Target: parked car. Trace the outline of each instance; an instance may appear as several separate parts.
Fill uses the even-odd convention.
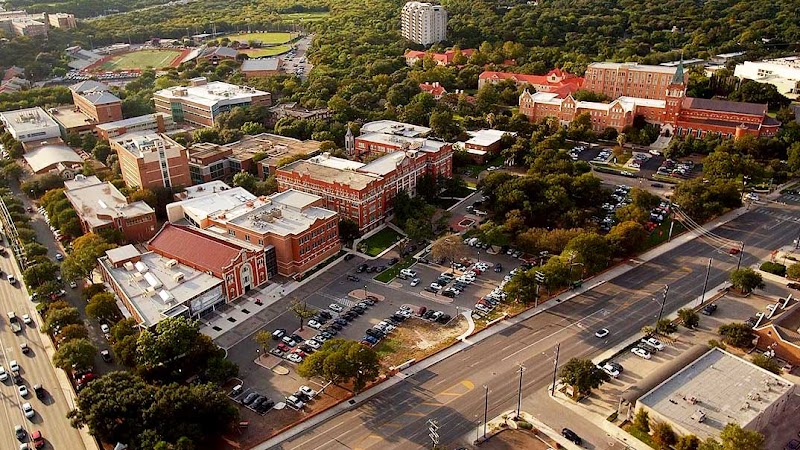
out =
[[[642,339],[641,342],[650,346],[654,348],[658,351],[660,351],[664,349],[664,345],[662,342],[655,338],[651,337],[649,337]]]
[[[634,354],[644,359],[651,359],[651,353],[644,349],[639,347],[635,347],[630,351]]]
[[[563,428],[561,432],[561,435],[565,438],[577,445],[580,446],[582,445],[582,439],[574,432],[568,428]]]
[[[410,283],[410,286],[414,287],[415,286],[419,285],[419,284],[421,280],[418,278],[413,278]]]
[[[362,273],[366,271],[369,267],[367,264],[361,264],[356,268],[357,273]]]
[[[344,309],[345,308],[341,305],[337,303],[332,303],[329,305],[329,309],[336,312],[342,312]]]
[[[278,329],[272,332],[272,339],[277,340],[281,339],[286,334],[286,330],[282,329]]]
[[[602,365],[598,365],[598,369],[599,368],[603,371],[610,376],[614,378],[618,378],[620,374],[620,372],[613,367],[613,366],[608,363],[606,363]]]
[[[388,263],[389,266],[392,266],[398,263],[400,258],[394,257],[390,259]]]
[[[717,308],[716,304],[713,303],[706,306],[701,310],[702,314],[707,315],[711,315],[715,312]]]
[[[610,334],[609,330],[605,328],[602,328],[595,333],[595,336],[598,338],[604,338]]]
[[[360,281],[359,277],[352,275],[347,275],[347,280],[354,282],[358,282]]]

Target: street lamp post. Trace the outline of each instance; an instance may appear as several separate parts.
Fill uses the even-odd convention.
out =
[[[483,435],[484,441],[486,438],[487,431],[488,411],[488,396],[489,390],[488,385],[484,385],[485,395],[484,419],[483,422]]]
[[[364,285],[364,298],[366,301],[367,293],[367,285]]]
[[[525,369],[524,365],[520,364],[519,369],[519,380],[518,399],[517,412],[516,417],[518,418],[520,417],[521,409],[522,391],[523,377],[523,373]]]
[[[554,360],[553,381],[551,388],[551,396],[553,396],[553,398],[555,394],[554,394],[556,383],[558,364],[559,355],[560,347],[560,343],[558,343],[556,349]]]
[[[705,278],[703,287],[700,300],[700,305],[702,305],[704,301],[708,281],[713,258],[709,258],[708,264],[707,267],[707,272]]]
[[[669,286],[665,285],[664,287],[661,305],[655,326],[656,331],[657,330],[658,324],[660,321],[662,317],[664,308],[666,302],[668,290],[669,290]]]
[[[741,265],[742,257],[742,256],[744,252],[744,243],[742,240],[741,244],[738,261],[737,264],[737,270],[739,270]]]

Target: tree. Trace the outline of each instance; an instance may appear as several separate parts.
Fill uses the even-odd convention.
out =
[[[61,344],[53,356],[53,364],[65,371],[69,371],[73,368],[80,369],[86,369],[92,367],[94,362],[94,358],[97,353],[97,349],[87,338],[78,338]]]
[[[56,280],[57,273],[59,269],[58,265],[48,260],[42,260],[29,267],[23,272],[23,280],[27,286],[35,287],[47,281],[52,281]]]
[[[562,253],[562,257],[569,258],[574,257],[574,262],[579,262],[584,264],[584,270],[593,273],[603,269],[608,265],[611,253],[611,249],[606,239],[602,236],[596,233],[591,232],[577,236],[570,240]]]
[[[511,297],[515,298],[519,302],[527,305],[531,300],[535,298],[536,292],[536,286],[535,273],[536,269],[532,269],[528,271],[522,271],[516,274],[504,287],[505,292]]]
[[[656,327],[656,331],[660,334],[667,336],[676,332],[677,331],[677,327],[671,320],[666,318],[663,318],[657,321]]]
[[[256,333],[253,338],[256,343],[260,346],[263,351],[268,351],[272,345],[272,335],[269,331],[263,330]]]
[[[723,429],[720,434],[720,439],[724,450],[762,450],[764,445],[764,435],[758,432],[749,430],[742,429],[738,424],[732,423],[728,423]]]
[[[697,450],[700,444],[700,440],[697,436],[689,434],[690,435],[683,435],[679,437],[675,445],[675,450]]]
[[[730,345],[741,348],[749,347],[754,339],[754,335],[750,326],[744,323],[736,322],[720,326],[718,330],[719,334],[723,336],[725,342]]]
[[[360,236],[360,232],[359,227],[357,223],[351,219],[344,217],[339,221],[339,235],[340,239],[344,242],[351,242]]]
[[[800,279],[800,263],[795,263],[788,266],[786,273],[787,277],[795,280]]]
[[[444,259],[452,262],[457,261],[468,254],[460,236],[450,233],[444,235],[433,242],[431,248],[431,255],[434,260]]]
[[[107,292],[103,292],[95,295],[90,299],[85,309],[87,316],[93,319],[101,321],[114,323],[121,319],[121,314],[119,309],[116,304],[114,294]]]
[[[239,366],[231,360],[227,359],[223,356],[216,356],[209,359],[205,373],[207,380],[218,385],[222,385],[232,378],[238,376],[239,372]]]
[[[634,417],[633,421],[632,426],[644,433],[649,433],[650,430],[649,415],[648,411],[642,408],[639,408]]]
[[[559,376],[561,381],[573,387],[578,395],[583,394],[585,395],[590,393],[592,389],[598,388],[603,382],[607,381],[608,375],[596,367],[592,361],[587,359],[572,358],[559,369]]]
[[[157,197],[155,193],[149,189],[141,188],[136,191],[130,194],[129,198],[130,202],[142,201],[146,203],[151,207],[156,208],[157,204]]]
[[[75,339],[88,339],[88,331],[84,325],[78,324],[72,324],[65,327],[57,334],[55,338],[59,345],[68,341]]]
[[[746,267],[731,272],[729,276],[730,281],[733,287],[740,290],[744,294],[748,294],[757,289],[763,289],[765,286],[762,276],[753,270],[752,268]]]
[[[97,264],[97,259],[103,256],[107,250],[117,247],[107,242],[97,234],[89,233],[76,239],[73,243],[73,250],[63,261],[61,267],[62,273],[66,279],[76,280],[87,277],[93,271]]]
[[[81,322],[77,308],[71,307],[62,308],[53,310],[52,307],[48,309],[46,316],[44,327],[49,333],[53,333],[56,328],[63,328],[71,324],[80,324]]]
[[[678,316],[681,321],[686,328],[692,329],[696,328],[699,323],[699,316],[694,309],[688,308],[683,308],[678,310]]]
[[[709,438],[699,444],[698,450],[725,450],[720,442],[713,438]]]
[[[659,421],[655,423],[652,429],[652,439],[658,450],[669,450],[677,441],[676,435],[672,428],[668,423]]]
[[[776,374],[782,374],[782,369],[781,364],[773,358],[760,353],[756,353],[751,360],[752,363],[764,369]]]
[[[234,185],[243,188],[249,192],[254,192],[256,188],[256,184],[258,180],[255,176],[247,172],[242,171],[234,175],[233,180]]]
[[[302,302],[297,298],[292,298],[289,304],[288,310],[294,313],[299,320],[300,324],[300,329],[302,332],[305,319],[307,319],[315,315],[316,311],[312,308],[309,308],[306,302]]]
[[[260,134],[266,132],[266,128],[262,124],[253,122],[245,122],[240,129],[244,134],[249,135],[255,135]]]
[[[298,367],[298,373],[302,376],[307,378],[315,376],[319,376],[336,384],[349,382],[353,383],[354,391],[358,392],[365,387],[367,383],[376,379],[379,373],[380,363],[377,353],[371,348],[364,346],[357,342],[340,339],[334,339],[328,341],[316,352],[308,356]]]
[[[155,330],[147,329],[141,331],[136,339],[136,363],[140,372],[147,378],[163,380],[181,380],[187,378],[205,368],[208,359],[216,353],[217,348],[210,338],[199,332],[199,322],[183,317],[173,317],[162,320],[156,325]]]
[[[647,232],[640,223],[632,221],[627,221],[618,224],[611,228],[606,238],[608,243],[617,255],[624,256],[629,255],[641,249],[646,241],[647,237]]]

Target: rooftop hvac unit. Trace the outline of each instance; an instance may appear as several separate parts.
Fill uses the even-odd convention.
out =
[[[180,282],[184,280],[185,276],[183,273],[179,272],[174,274],[173,273],[173,277],[174,281],[179,283]]]
[[[145,290],[146,293],[151,296],[155,295],[156,291],[152,286],[148,286]]]
[[[148,267],[142,262],[140,261],[135,263],[135,267],[139,273],[144,273],[148,272]]]
[[[130,261],[126,261],[123,265],[126,270],[130,272],[134,271],[135,268],[133,263]]]
[[[176,266],[177,266],[178,262],[176,259],[169,259],[165,264],[166,267],[168,268],[172,268]]]
[[[143,279],[143,275],[140,273],[137,272],[133,274],[133,279],[136,281],[140,281]]]

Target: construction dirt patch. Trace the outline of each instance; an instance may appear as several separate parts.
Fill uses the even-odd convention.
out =
[[[379,343],[375,348],[381,358],[381,362],[386,368],[395,367],[411,359],[419,361],[453,344],[456,338],[468,329],[467,320],[462,316],[458,316],[445,325],[431,322],[416,317],[408,319],[402,324],[388,337]]]
[[[531,450],[546,450],[555,448],[555,443],[545,436],[540,439],[530,431],[516,430],[506,430],[490,438],[490,439],[480,446],[482,450],[516,450],[520,449]]]

